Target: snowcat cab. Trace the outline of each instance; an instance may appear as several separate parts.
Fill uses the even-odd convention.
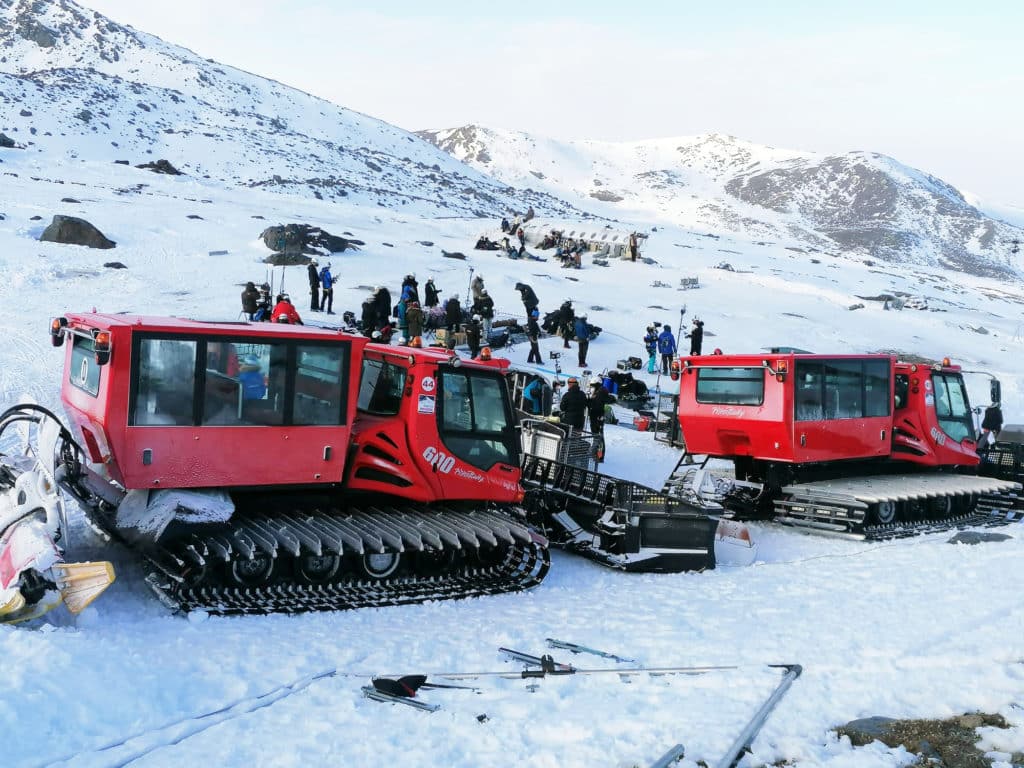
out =
[[[524,512],[514,505],[522,499],[514,416],[503,374],[508,362],[464,363],[442,351],[385,346],[338,330],[299,325],[223,322],[91,313],[55,318],[50,333],[55,347],[67,343],[62,398],[72,427],[65,440],[77,453],[60,474],[60,485],[77,498],[95,526],[142,552],[152,568],[148,582],[165,602],[186,610],[197,607],[220,613],[311,610],[391,604],[510,591],[538,584],[548,569],[547,542],[525,525]]]
[[[1011,491],[1014,485],[972,477],[979,462],[970,406],[961,371],[947,360],[935,365],[900,362],[891,355],[822,355],[787,352],[762,355],[723,355],[683,357],[678,414],[688,453],[734,460],[737,480],[761,486],[756,505],[786,522],[800,522],[827,530],[844,531],[867,522],[881,525],[927,517],[947,519],[971,511],[980,496]],[[943,471],[942,475],[907,475],[915,467]]]

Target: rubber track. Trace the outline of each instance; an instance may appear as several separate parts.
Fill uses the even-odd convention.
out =
[[[459,599],[525,590],[541,583],[550,566],[549,551],[538,544],[514,546],[501,565],[487,568],[468,568],[459,573],[435,577],[415,578],[406,576],[393,579],[374,580],[366,579],[320,586],[289,583],[262,587],[185,587],[168,578],[163,570],[153,571],[147,580],[163,601],[185,612],[200,609],[215,614],[245,614],[290,613],[399,605],[436,600]]]
[[[469,513],[436,508],[430,513],[421,508],[373,508],[352,514],[300,512],[263,516],[239,514],[218,530],[193,533],[175,545],[175,553],[162,547],[144,549],[132,546],[110,523],[108,516],[83,502],[89,520],[98,530],[121,541],[144,557],[150,567],[146,582],[169,609],[188,611],[200,609],[218,615],[239,614],[294,613],[399,605],[445,599],[458,599],[520,591],[539,585],[551,567],[547,540],[518,521],[514,512],[487,510]],[[322,534],[321,550],[348,554],[395,551],[395,547],[382,546],[385,540],[406,542],[406,552],[449,549],[471,552],[482,544],[505,544],[505,559],[494,565],[468,564],[453,572],[431,576],[413,576],[406,573],[375,580],[364,575],[322,585],[286,581],[262,586],[189,585],[188,578],[197,563],[218,561],[213,541],[241,551],[247,546],[255,551],[281,550],[302,531],[306,542]],[[340,529],[347,534],[328,547],[325,534],[337,534]],[[306,545],[288,554],[309,553]]]

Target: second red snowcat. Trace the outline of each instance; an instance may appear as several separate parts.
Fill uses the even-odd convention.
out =
[[[1019,515],[1022,505],[1018,482],[978,476],[979,458],[970,403],[960,367],[945,360],[939,364],[903,362],[888,354],[829,355],[780,352],[770,353],[681,357],[678,416],[688,454],[733,460],[744,510],[769,514],[779,521],[828,531],[868,535],[890,529],[910,530],[983,516]],[[998,381],[992,380],[994,403],[999,401]]]

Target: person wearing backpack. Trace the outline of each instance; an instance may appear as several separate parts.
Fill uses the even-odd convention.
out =
[[[670,327],[666,324],[658,338],[658,350],[661,354],[662,360],[662,375],[669,375],[672,360],[676,352],[676,342]]]
[[[320,309],[328,314],[334,314],[333,309],[333,285],[334,279],[331,270],[331,263],[329,261],[322,269],[319,276],[322,289],[322,293]]]

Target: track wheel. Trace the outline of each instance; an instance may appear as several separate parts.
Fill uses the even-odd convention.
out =
[[[885,525],[893,523],[896,518],[897,507],[896,502],[890,500],[879,502],[871,507],[871,511],[875,520],[878,524]]]
[[[954,507],[953,498],[948,496],[942,496],[929,500],[928,504],[929,514],[933,517],[938,519],[949,517],[953,511]]]
[[[233,581],[240,586],[259,586],[269,582],[274,568],[274,559],[265,553],[261,553],[250,558],[237,558],[232,560],[230,566],[230,575]]]
[[[323,584],[334,578],[340,569],[341,557],[333,554],[315,555],[311,554],[299,557],[296,561],[296,570],[301,579],[310,584]]]
[[[401,557],[399,553],[388,552],[386,553],[365,554],[362,559],[362,567],[365,573],[370,577],[376,579],[383,579],[393,574],[397,569],[400,563]]]
[[[416,574],[424,576],[437,576],[451,569],[455,559],[455,550],[448,549],[437,551],[422,551],[416,553],[413,561]]]

